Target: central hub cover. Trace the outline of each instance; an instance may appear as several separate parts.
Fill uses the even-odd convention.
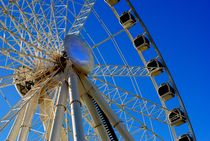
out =
[[[80,71],[86,74],[88,74],[92,70],[94,63],[94,59],[90,48],[88,48],[84,41],[80,39],[80,37],[76,35],[67,35],[64,40],[64,48],[68,58],[69,58],[75,67]]]

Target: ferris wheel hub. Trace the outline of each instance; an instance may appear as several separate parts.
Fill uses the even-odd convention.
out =
[[[86,44],[79,36],[71,34],[72,35],[67,35],[64,40],[64,49],[67,56],[73,64],[73,66],[75,66],[77,70],[85,74],[88,74],[92,70],[94,63],[93,55],[92,54],[91,50]]]

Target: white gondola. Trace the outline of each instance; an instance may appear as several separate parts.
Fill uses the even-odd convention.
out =
[[[147,64],[148,65],[146,65],[150,75],[152,76],[156,76],[163,72],[163,65],[161,64],[162,63],[157,60],[159,59],[154,59],[150,60]]]
[[[143,35],[138,35],[134,40],[133,42],[135,47],[138,49],[136,50],[142,51],[142,52],[150,48],[150,43],[148,39]]]
[[[120,24],[126,29],[128,29],[132,27],[136,22],[136,20],[134,16],[129,12],[124,12],[120,17]]]
[[[180,136],[177,141],[193,141],[192,137],[188,134],[183,134],[185,135]]]
[[[185,123],[186,122],[186,118],[184,112],[178,108],[174,108],[176,109],[171,110],[168,115],[168,118],[170,122],[171,126],[178,126]]]
[[[119,2],[121,0],[105,0],[105,1],[108,5],[113,6]]]
[[[168,83],[165,83],[161,84],[161,85],[158,89],[158,93],[162,100],[163,99],[165,101],[166,101],[174,97],[175,95],[175,91],[173,87],[169,85],[171,84]]]

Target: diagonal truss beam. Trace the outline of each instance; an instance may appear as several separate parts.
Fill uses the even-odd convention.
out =
[[[39,93],[41,89],[39,88],[41,87],[38,87],[34,89],[31,89],[31,91],[29,91],[28,95],[24,96],[18,103],[17,101],[17,104],[11,108],[9,112],[0,120],[0,131],[2,131],[6,125],[10,123],[14,118],[27,104],[33,97]]]
[[[114,112],[108,105],[101,95],[97,88],[96,89],[95,85],[90,82],[86,77],[87,76],[80,75],[79,78],[81,82],[83,89],[88,93],[84,93],[91,96],[99,105],[102,110],[108,118],[113,127],[115,127],[115,129],[117,129],[121,136],[126,140],[132,141],[134,140],[133,138],[128,131],[124,125],[119,119]]]
[[[78,15],[75,17],[75,21],[73,23],[71,28],[70,29],[68,34],[79,34],[83,27],[93,7],[95,3],[95,0],[85,0],[83,5]]]
[[[18,104],[15,104],[5,116],[1,119],[0,120],[0,131],[2,131],[6,126],[7,125],[13,120],[16,115],[20,112],[23,107],[25,107],[28,102],[30,102],[33,97],[41,92],[41,91],[52,78],[57,71],[56,72],[52,74],[49,78],[35,86],[22,98],[16,103]]]
[[[126,109],[131,112],[133,113],[137,113],[150,118],[154,120],[156,120],[162,123],[167,124],[167,116],[165,115],[165,111],[168,112],[169,112],[169,110],[159,105],[144,98],[137,94],[134,94],[121,88],[114,85],[110,83],[104,81],[98,78],[93,78],[93,82],[97,85],[100,91],[104,93],[104,95],[108,101],[110,103],[115,105],[119,108],[122,109]],[[122,101],[122,102],[119,100],[120,98]]]
[[[100,76],[148,76],[148,73],[147,68],[139,66],[127,66],[121,65],[123,66],[117,65],[99,65],[95,66],[91,74],[89,75],[92,76],[97,76],[95,77]]]

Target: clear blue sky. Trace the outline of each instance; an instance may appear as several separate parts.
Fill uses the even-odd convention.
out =
[[[188,112],[195,131],[196,136],[198,141],[210,141],[210,103],[209,99],[210,97],[209,93],[210,75],[210,65],[209,61],[210,51],[210,41],[209,43],[210,35],[210,1],[206,0],[178,0],[174,1],[170,0],[164,0],[160,1],[154,0],[144,0],[137,2],[138,1],[133,1],[139,8],[142,17],[149,29],[161,52],[174,78],[183,99]]]
[[[195,131],[196,136],[198,141],[210,141],[210,110],[209,91],[210,77],[209,73],[210,65],[209,60],[210,46],[210,42],[207,41],[210,37],[210,7],[210,1],[206,0],[202,0],[198,1],[194,0],[178,0],[174,1],[170,0],[163,0],[159,1],[155,0],[132,0],[141,16],[147,26],[163,56],[177,85],[186,107],[193,126]]]

